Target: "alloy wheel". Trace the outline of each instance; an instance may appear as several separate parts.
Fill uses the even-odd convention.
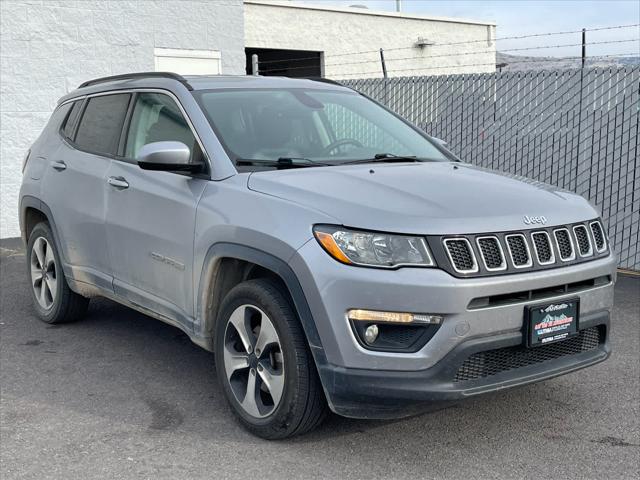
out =
[[[45,237],[38,237],[33,244],[30,257],[30,266],[32,285],[37,302],[43,309],[47,310],[51,309],[55,301],[58,285],[58,281],[56,263],[53,249]]]
[[[260,309],[252,305],[242,305],[234,310],[227,322],[225,330],[224,353],[224,368],[227,380],[235,398],[245,412],[254,418],[265,418],[276,410],[282,397],[285,383],[285,375],[282,351],[280,340],[273,324],[267,315]]]

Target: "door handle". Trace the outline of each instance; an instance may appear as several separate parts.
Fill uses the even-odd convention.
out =
[[[63,161],[54,161],[52,164],[52,168],[53,168],[58,171],[62,171],[66,169],[67,167],[65,162]]]
[[[122,177],[116,177],[112,176],[107,179],[109,184],[119,189],[125,189],[129,187],[129,185],[127,181]]]

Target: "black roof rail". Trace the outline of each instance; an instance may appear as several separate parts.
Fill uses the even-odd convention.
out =
[[[345,86],[338,82],[338,81],[323,77],[304,77],[305,79],[319,82],[326,83],[339,86]]]
[[[82,83],[78,88],[81,88],[98,84],[112,81],[142,78],[167,78],[176,80],[183,84],[188,90],[193,90],[193,88],[184,77],[178,74],[170,72],[135,72],[137,73],[132,73],[109,76],[91,80]]]

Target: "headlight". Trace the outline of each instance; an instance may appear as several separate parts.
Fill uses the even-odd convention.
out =
[[[359,231],[351,230],[339,227],[322,225],[314,227],[314,235],[323,248],[335,259],[346,264],[359,265],[386,268],[392,268],[400,266],[410,266],[431,267],[435,265],[424,238],[415,236]]]

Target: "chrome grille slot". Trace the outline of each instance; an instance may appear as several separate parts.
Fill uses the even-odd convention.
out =
[[[532,266],[532,261],[528,245],[525,236],[522,234],[511,234],[505,236],[507,246],[512,263],[515,268],[524,268]]]
[[[474,273],[478,271],[478,266],[470,242],[465,238],[450,238],[444,240],[445,249],[453,267],[458,273]]]
[[[590,237],[586,228],[584,225],[573,226],[574,236],[575,234],[578,249],[578,253],[583,257],[592,255],[593,251]]]
[[[502,247],[497,237],[493,236],[487,236],[485,237],[478,237],[476,241],[486,269],[489,271],[498,271],[506,269],[506,261]]]
[[[540,231],[532,233],[532,236],[534,248],[536,254],[537,260],[540,265],[546,265],[555,263],[555,257],[551,243],[551,241],[548,233],[544,231]]]
[[[590,223],[590,228],[592,232],[595,243],[595,248],[598,253],[604,252],[606,249],[606,241],[603,229],[601,224],[598,220]]]
[[[567,228],[563,228],[554,230],[554,235],[557,245],[559,254],[562,261],[569,261],[574,260],[576,256],[570,234]]]

